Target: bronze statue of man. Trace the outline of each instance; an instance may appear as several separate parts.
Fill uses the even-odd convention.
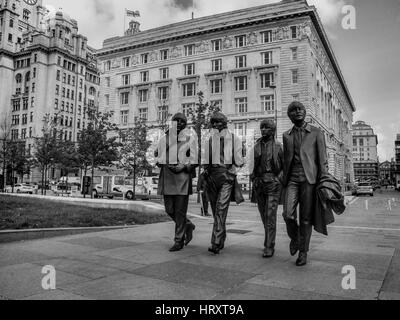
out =
[[[282,186],[278,177],[282,170],[283,154],[282,145],[275,140],[276,126],[275,122],[270,120],[263,120],[260,126],[262,137],[256,143],[254,147],[254,169],[251,178],[253,182],[254,193],[258,208],[264,226],[265,232],[264,251],[263,258],[270,258],[274,256],[275,250],[276,231],[277,225],[277,212],[281,196]]]
[[[285,188],[284,211],[284,217],[287,227],[287,231],[291,240],[290,245],[290,252],[293,257],[299,250],[299,255],[295,265],[299,266],[303,266],[307,264],[307,254],[309,250],[315,212],[316,198],[316,187],[321,177],[328,172],[325,137],[321,130],[305,122],[306,114],[306,109],[302,103],[295,101],[290,104],[287,112],[288,116],[294,125],[292,129],[284,133],[283,138],[284,151],[283,172],[283,177],[282,181]],[[299,226],[297,222],[297,208],[299,204]]]
[[[210,121],[213,129],[213,137],[209,141],[209,164],[205,166],[205,170],[206,192],[211,205],[214,221],[211,244],[213,245],[209,248],[209,252],[217,254],[224,248],[226,239],[226,221],[229,207],[232,199],[239,203],[244,201],[241,191],[237,182],[236,173],[236,169],[244,164],[242,157],[236,157],[235,154],[242,154],[242,144],[240,139],[235,135],[229,131],[227,125],[228,121],[225,115],[220,112],[215,112]],[[224,153],[228,152],[230,156]]]
[[[172,252],[180,251],[191,242],[195,226],[187,217],[189,198],[193,191],[192,180],[195,176],[195,171],[196,165],[189,162],[183,163],[178,155],[183,152],[189,157],[190,155],[190,148],[187,152],[186,149],[188,144],[197,142],[197,138],[193,139],[187,127],[187,119],[185,115],[177,112],[171,120],[176,122],[177,135],[170,139],[171,132],[168,130],[163,138],[161,139],[155,155],[160,159],[160,150],[165,150],[163,163],[158,162],[158,166],[161,168],[158,189],[158,194],[163,195],[165,208],[166,212],[175,223],[175,243],[169,251]],[[174,158],[176,163],[170,163],[172,150],[177,153]],[[195,144],[191,150],[197,150]]]

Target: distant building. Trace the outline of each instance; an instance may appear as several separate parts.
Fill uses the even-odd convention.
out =
[[[87,115],[89,108],[98,108],[99,83],[100,79],[94,50],[87,45],[87,38],[79,34],[77,22],[62,12],[58,12],[53,16],[48,16],[46,10],[42,5],[42,0],[36,2],[20,1],[0,0],[0,80],[0,117],[7,117],[11,121],[12,129],[11,133],[12,139],[25,141],[28,150],[33,149],[33,139],[42,135],[43,121],[46,115],[56,119],[58,133],[62,140],[76,141],[78,133],[87,123]],[[31,175],[26,177],[25,181],[38,182],[41,177],[37,170]],[[51,170],[49,179],[55,178],[55,171]]]
[[[380,163],[379,168],[380,180],[382,184],[387,184],[391,185],[395,183],[396,165],[396,163],[393,158],[392,161],[386,161],[382,163]]]
[[[315,7],[309,6],[305,0],[281,2],[189,20],[140,32],[137,21],[131,21],[129,28],[124,35],[106,39],[96,55],[101,67],[100,111],[114,111],[115,120],[121,128],[133,127],[135,118],[146,119],[149,126],[157,127],[176,112],[188,113],[188,109],[196,104],[198,91],[204,92],[205,100],[219,106],[229,119],[229,127],[244,137],[251,128],[259,132],[259,123],[264,119],[277,119],[278,139],[282,141],[282,134],[293,126],[287,116],[287,107],[294,99],[303,102],[307,108],[308,114],[307,121],[323,130],[327,142],[330,171],[343,183],[354,181],[351,147],[351,126],[355,109],[350,93]]]
[[[400,134],[398,134],[395,143],[395,154],[396,168],[395,172],[396,182],[396,187],[400,192]]]
[[[362,121],[359,121],[353,124],[353,129],[352,133],[353,137],[353,151],[354,167],[355,179],[357,182],[370,181],[378,181],[380,177],[379,176],[379,162],[377,149],[378,143],[378,137],[374,133],[373,128],[369,125]]]

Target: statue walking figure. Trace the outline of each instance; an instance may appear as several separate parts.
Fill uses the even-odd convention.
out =
[[[255,197],[252,202],[257,202],[258,208],[264,226],[265,232],[264,251],[263,258],[270,258],[274,256],[275,250],[276,231],[277,225],[277,212],[280,200],[282,188],[281,182],[279,181],[278,177],[282,170],[283,154],[282,144],[275,141],[276,125],[274,121],[268,120],[263,120],[260,126],[262,137],[256,143],[254,147],[254,169],[251,175],[254,190],[253,194]]]
[[[241,191],[236,178],[236,167],[243,167],[242,148],[241,140],[227,129],[227,119],[225,115],[217,111],[211,118],[211,123],[213,130],[213,134],[209,141],[209,164],[205,166],[204,179],[206,186],[207,195],[210,202],[214,218],[214,222],[211,241],[212,245],[208,251],[218,255],[224,247],[226,239],[226,220],[231,200],[235,200],[238,204],[244,201]],[[235,157],[235,153],[240,155]]]
[[[295,265],[299,266],[303,266],[307,264],[307,255],[310,243],[315,215],[317,198],[317,186],[320,181],[321,177],[328,174],[328,170],[325,138],[323,132],[319,129],[310,125],[305,122],[306,110],[302,103],[295,101],[290,104],[288,108],[288,115],[294,126],[291,130],[287,131],[283,136],[284,151],[283,172],[283,186],[285,187],[284,210],[284,217],[287,227],[287,231],[291,240],[290,245],[290,252],[293,257],[299,250],[299,255]],[[297,208],[299,204],[299,226],[297,222]]]
[[[195,176],[195,169],[198,165],[193,165],[190,161],[182,163],[178,153],[187,152],[185,156],[190,157],[190,150],[197,150],[197,138],[193,138],[187,126],[187,119],[185,115],[178,113],[171,119],[177,123],[177,136],[171,138],[172,133],[168,130],[163,138],[161,139],[155,155],[158,159],[158,166],[161,168],[158,189],[158,194],[163,195],[165,208],[166,212],[175,223],[175,243],[169,252],[180,251],[191,242],[195,226],[187,217],[189,198],[193,191],[192,180]],[[177,153],[176,156],[177,163],[170,163],[170,158],[171,150]],[[192,147],[186,151],[188,144],[192,144]],[[161,154],[160,150],[164,150],[165,154]]]

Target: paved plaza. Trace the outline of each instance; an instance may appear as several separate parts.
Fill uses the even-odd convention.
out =
[[[199,207],[193,203],[190,208],[191,217],[197,228],[192,243],[182,251],[177,253],[167,252],[172,244],[174,224],[170,222],[152,225],[138,226],[128,229],[6,244],[0,245],[0,299],[35,299],[44,300],[84,299],[209,300],[330,299],[400,299],[400,192],[384,191],[376,193],[375,197],[362,197],[352,199],[346,212],[341,216],[336,216],[337,222],[329,228],[329,237],[313,233],[309,265],[300,268],[295,266],[296,258],[289,255],[289,240],[280,214],[275,258],[262,259],[263,228],[255,206],[249,203],[231,207],[228,219],[228,237],[225,250],[220,255],[215,256],[207,252],[211,237],[212,219],[199,217]],[[56,289],[47,291],[42,288],[42,268],[49,265],[54,266],[56,273]],[[356,273],[356,290],[346,290],[342,288],[343,266],[354,266]]]

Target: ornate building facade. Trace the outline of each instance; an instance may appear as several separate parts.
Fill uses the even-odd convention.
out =
[[[357,121],[353,126],[353,153],[355,176],[356,181],[360,182],[367,181],[378,181],[380,176],[379,175],[379,161],[377,148],[378,144],[378,138],[375,134],[373,128],[369,125],[362,121]]]
[[[295,1],[287,1],[190,20],[140,32],[137,22],[133,21],[124,36],[106,39],[96,54],[101,72],[100,107],[101,111],[114,111],[116,121],[121,128],[133,126],[135,118],[146,118],[150,126],[157,126],[174,113],[180,111],[185,112],[198,101],[196,93],[203,91],[205,100],[217,105],[228,115],[230,126],[244,136],[250,129],[259,130],[259,122],[266,118],[278,119],[278,138],[282,140],[282,134],[292,126],[287,116],[287,106],[296,99],[307,105],[308,121],[324,130],[328,147],[330,171],[344,183],[353,181],[351,142],[351,126],[355,107],[315,7],[309,6],[305,0]]]
[[[50,17],[42,5],[42,1],[0,0],[0,17],[1,21],[0,34],[0,117],[11,119],[12,139],[25,141],[28,149],[33,148],[33,138],[41,136],[44,123],[44,119],[47,115],[56,120],[58,132],[62,140],[76,141],[78,133],[86,125],[88,108],[98,108],[99,87],[100,79],[93,49],[88,46],[86,37],[78,33],[78,23],[60,11]],[[31,181],[39,181],[41,176],[34,175],[27,178]]]
[[[398,134],[395,143],[395,163],[396,161],[395,177],[396,188],[399,192],[400,190],[400,134]]]

